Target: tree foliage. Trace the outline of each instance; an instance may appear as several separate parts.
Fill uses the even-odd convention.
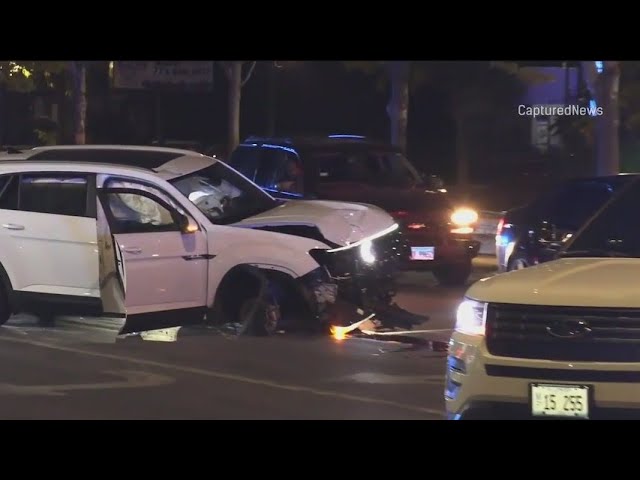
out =
[[[4,61],[0,62],[0,84],[9,91],[26,92],[30,92],[37,89],[50,88],[54,87],[53,81],[54,76],[65,72],[69,62],[61,61],[19,61]]]

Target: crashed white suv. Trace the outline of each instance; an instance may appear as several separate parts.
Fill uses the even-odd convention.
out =
[[[571,238],[558,259],[534,267],[495,276],[476,283],[468,291],[457,313],[456,329],[451,339],[445,391],[447,413],[451,419],[504,418],[618,419],[640,418],[640,226],[635,214],[640,204],[640,182],[636,179],[622,189]]]
[[[385,280],[393,277],[392,253],[398,227],[387,213],[375,207],[357,204],[313,201],[284,202],[276,200],[220,160],[188,151],[156,147],[81,146],[39,148],[0,157],[0,323],[5,323],[13,312],[27,311],[43,315],[60,314],[128,317],[124,332],[183,323],[190,313],[217,321],[236,322],[250,309],[256,318],[247,327],[259,333],[273,333],[287,317],[313,328],[327,324],[340,302],[363,314],[366,306],[393,296],[391,287],[385,292]]]

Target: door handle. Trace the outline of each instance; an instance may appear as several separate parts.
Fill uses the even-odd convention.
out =
[[[23,230],[26,228],[22,225],[15,224],[9,223],[5,223],[7,224],[2,224],[2,227],[6,229],[13,230]]]
[[[142,248],[138,247],[124,247],[122,250],[125,252],[133,254],[138,254],[142,253]]]

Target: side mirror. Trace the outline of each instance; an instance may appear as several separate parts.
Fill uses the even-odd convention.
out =
[[[191,234],[199,231],[199,227],[197,223],[190,217],[186,215],[179,214],[179,223],[180,229],[183,234]]]

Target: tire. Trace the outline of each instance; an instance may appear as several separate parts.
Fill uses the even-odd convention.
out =
[[[4,324],[8,321],[12,314],[12,311],[8,300],[8,296],[6,290],[2,287],[0,287],[0,325]]]
[[[471,261],[466,264],[454,265],[449,265],[436,268],[433,273],[440,285],[450,287],[465,286],[471,274],[472,268]]]
[[[281,315],[280,306],[274,301],[268,301],[255,298],[245,300],[240,308],[239,315],[242,326],[242,333],[255,336],[270,336],[277,333],[281,322]]]
[[[514,258],[509,260],[507,267],[507,271],[511,271],[523,269],[529,267],[530,265],[528,261],[524,256],[520,255],[516,255]]]

